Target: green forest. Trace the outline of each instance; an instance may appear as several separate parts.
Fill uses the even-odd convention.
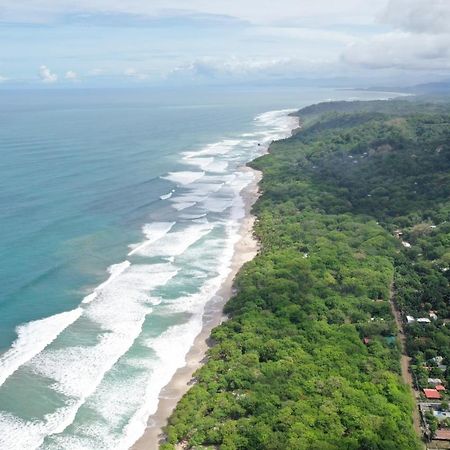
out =
[[[450,270],[450,107],[444,103],[428,103],[421,101],[394,100],[390,101],[322,103],[298,111],[301,127],[292,137],[272,144],[270,153],[252,162],[252,167],[263,171],[262,195],[253,208],[257,218],[255,232],[262,246],[257,257],[242,268],[235,282],[236,294],[225,307],[230,319],[214,330],[206,364],[195,375],[195,384],[181,400],[165,428],[166,440],[161,449],[174,449],[177,443],[184,449],[383,450],[410,450],[422,448],[412,424],[413,399],[409,388],[400,377],[400,346],[389,302],[392,293],[403,316],[428,317],[431,310],[437,318],[426,324],[412,323],[407,326],[407,345],[419,387],[425,387],[430,374],[439,375],[449,387],[450,341]]]

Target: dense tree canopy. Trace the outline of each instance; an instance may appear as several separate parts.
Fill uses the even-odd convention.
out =
[[[435,309],[440,318],[449,318],[449,288],[447,268],[450,262],[450,153],[449,116],[444,105],[414,105],[408,102],[371,102],[329,103],[306,108],[298,113],[304,125],[300,132],[288,139],[274,143],[269,154],[254,161],[253,166],[263,171],[262,196],[255,206],[258,219],[255,231],[261,242],[260,254],[241,270],[236,281],[237,293],[225,307],[230,319],[213,331],[214,346],[209,351],[207,363],[196,373],[197,383],[179,403],[166,428],[167,441],[162,448],[173,449],[175,443],[183,443],[183,448],[318,450],[410,450],[420,448],[412,426],[412,401],[410,392],[399,376],[399,347],[389,301],[393,280],[401,309],[421,315],[425,309]],[[450,334],[440,320],[426,328],[412,327],[408,343],[419,367],[421,361],[446,352],[443,357],[450,358]],[[402,239],[411,244],[408,248],[401,244]]]

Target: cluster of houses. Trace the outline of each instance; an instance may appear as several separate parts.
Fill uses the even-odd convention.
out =
[[[447,425],[450,420],[450,412],[448,407],[448,403],[441,400],[445,400],[446,388],[440,378],[428,378],[427,381],[429,388],[423,388],[423,395],[427,401],[419,403],[419,407],[422,417],[426,425],[426,418],[427,413],[432,415],[432,416],[439,424],[437,429],[430,438],[432,441],[445,442],[450,446],[450,429]],[[437,363],[442,363],[442,359],[441,361],[434,361]]]
[[[426,399],[433,400],[441,400],[442,398],[441,392],[442,393],[446,391],[445,387],[441,384],[440,384],[438,385],[437,385],[433,388],[427,388],[423,389],[424,397],[425,395]]]
[[[428,386],[432,386],[431,387],[423,389],[423,393],[426,399],[431,400],[440,400],[442,399],[442,395],[446,392],[446,389],[441,379],[439,378],[428,378],[427,380]],[[449,416],[450,418],[450,414],[449,412]]]
[[[429,311],[429,317],[422,317],[416,318],[410,315],[406,315],[406,320],[408,324],[416,323],[423,324],[427,324],[431,323],[432,320],[436,320],[439,318],[438,317],[435,311]]]

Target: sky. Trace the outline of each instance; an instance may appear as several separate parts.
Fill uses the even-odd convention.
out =
[[[411,84],[450,79],[450,0],[153,0],[0,0],[0,87],[34,86],[75,87],[126,85],[264,83],[291,83],[303,80],[320,83],[351,83],[363,86]]]

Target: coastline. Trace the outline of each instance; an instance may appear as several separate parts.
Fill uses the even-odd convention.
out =
[[[186,357],[185,365],[178,369],[170,381],[160,392],[157,411],[148,418],[146,428],[143,435],[134,443],[130,450],[157,450],[163,437],[162,429],[179,401],[193,383],[193,373],[202,366],[208,349],[210,345],[211,330],[227,319],[223,312],[223,307],[233,294],[233,285],[235,277],[243,265],[255,257],[260,245],[253,235],[253,227],[256,217],[251,214],[251,208],[258,198],[260,194],[258,185],[262,177],[262,173],[246,166],[244,170],[254,173],[254,178],[250,184],[242,190],[241,195],[244,202],[245,215],[239,229],[239,238],[235,245],[229,274],[216,293],[206,306],[202,321],[202,330],[195,340]]]

